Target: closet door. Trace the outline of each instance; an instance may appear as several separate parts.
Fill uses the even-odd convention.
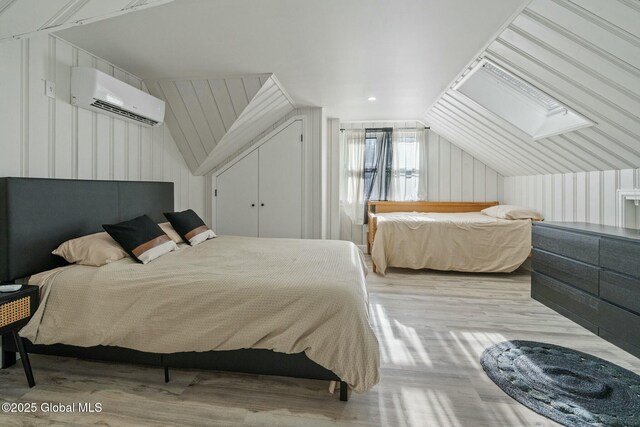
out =
[[[260,203],[259,224],[259,237],[265,237],[302,238],[302,144],[301,140],[302,130],[302,121],[295,121],[261,146],[259,150],[259,199]]]
[[[216,187],[217,191],[216,210],[216,233],[222,235],[250,236],[258,237],[258,150],[255,150],[239,161],[221,174],[217,176]]]

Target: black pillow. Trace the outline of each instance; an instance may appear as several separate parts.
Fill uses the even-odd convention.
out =
[[[119,243],[128,254],[137,261],[145,264],[177,248],[176,244],[163,231],[158,225],[146,215],[142,215],[131,220],[111,225],[107,224],[103,224],[104,229],[115,241]]]
[[[179,235],[192,246],[194,246],[210,238],[216,237],[212,230],[208,228],[202,219],[192,210],[190,209],[182,212],[164,213],[164,215]]]

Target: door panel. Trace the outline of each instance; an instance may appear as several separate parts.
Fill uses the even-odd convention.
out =
[[[302,238],[302,142],[300,141],[302,133],[302,121],[295,121],[261,146],[259,150],[259,196],[260,208],[259,221],[259,237],[277,237]]]
[[[258,237],[258,151],[256,149],[217,177],[216,187],[217,191],[216,210],[216,234]]]

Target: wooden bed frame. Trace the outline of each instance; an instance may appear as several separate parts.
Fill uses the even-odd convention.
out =
[[[441,202],[419,201],[369,201],[367,206],[368,224],[367,246],[368,252],[370,255],[377,229],[377,218],[376,214],[380,213],[401,212],[418,212],[441,213],[454,213],[477,212],[489,207],[499,205],[499,201],[487,202]],[[373,271],[376,272],[376,267],[373,263]]]

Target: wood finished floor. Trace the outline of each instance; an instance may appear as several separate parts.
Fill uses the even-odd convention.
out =
[[[367,394],[352,394],[347,404],[328,394],[328,382],[214,372],[172,370],[170,384],[164,384],[161,369],[131,365],[81,361],[73,359],[33,355],[32,360],[37,387],[27,388],[21,365],[0,371],[0,402],[101,402],[104,408],[101,414],[38,413],[29,415],[0,414],[0,425],[172,425],[323,426],[328,425],[447,426],[548,426],[556,424],[516,403],[486,378],[477,360],[485,346],[508,339],[540,340],[581,350],[612,361],[640,373],[640,360],[599,338],[530,298],[530,274],[522,269],[507,275],[480,275],[401,270],[391,270],[385,278],[371,273],[367,279],[371,300],[372,320],[380,341],[382,359],[381,382]]]

